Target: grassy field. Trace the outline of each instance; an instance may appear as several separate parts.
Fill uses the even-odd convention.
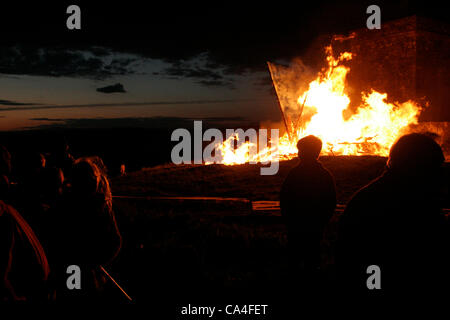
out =
[[[172,164],[143,169],[112,180],[113,195],[156,196],[206,196],[229,197],[240,197],[252,200],[278,200],[280,187],[289,171],[297,164],[297,159],[281,162],[278,174],[271,176],[260,176],[260,166],[247,164],[231,166],[219,165],[187,165],[177,166]],[[346,203],[353,193],[379,175],[382,172],[387,158],[372,156],[359,157],[355,156],[325,156],[320,158],[324,166],[335,176],[338,199],[338,203]]]

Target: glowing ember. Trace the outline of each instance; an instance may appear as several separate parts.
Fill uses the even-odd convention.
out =
[[[269,67],[277,94],[279,98],[287,131],[279,140],[278,154],[267,148],[250,157],[250,149],[256,146],[249,142],[242,143],[239,147],[234,148],[234,136],[227,140],[219,147],[223,157],[223,164],[235,164],[251,162],[261,162],[275,160],[278,155],[280,159],[290,159],[297,155],[296,143],[301,138],[308,135],[317,135],[323,142],[323,149],[322,154],[343,155],[377,155],[384,156],[388,155],[389,149],[398,137],[408,132],[409,125],[416,124],[421,108],[412,101],[392,104],[386,102],[387,94],[374,91],[367,93],[361,93],[363,102],[354,113],[349,108],[350,100],[346,93],[345,80],[350,69],[340,63],[353,58],[351,53],[342,53],[338,59],[333,58],[331,47],[326,47],[327,53],[328,68],[322,71],[317,77],[301,90],[301,84],[296,82],[292,76],[282,76],[292,70],[269,63]],[[294,102],[289,102],[289,97],[295,96]]]

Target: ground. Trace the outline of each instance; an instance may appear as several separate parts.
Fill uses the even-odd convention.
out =
[[[287,271],[286,248],[286,231],[279,215],[251,212],[246,205],[238,202],[224,203],[209,201],[157,201],[135,198],[115,198],[114,203],[119,225],[124,239],[124,246],[117,260],[110,268],[112,272],[135,299],[144,301],[157,295],[171,297],[177,294],[181,297],[192,297],[194,291],[204,298],[206,291],[214,296],[227,290],[253,293],[275,292],[280,286]],[[113,194],[117,196],[196,196],[246,198],[250,200],[278,200],[280,187],[289,170],[296,165],[297,160],[281,161],[279,174],[272,176],[261,176],[258,165],[239,165],[235,166],[213,165],[187,165],[183,166],[165,165],[145,169],[112,179]],[[380,174],[387,159],[379,157],[321,157],[321,162],[335,175],[339,203],[345,204],[354,192]]]
[[[281,161],[278,174],[271,176],[261,176],[259,166],[250,164],[230,166],[220,165],[186,165],[178,166],[171,164],[148,168],[121,177],[117,177],[112,180],[113,195],[154,196],[203,196],[226,197],[239,197],[251,200],[278,200],[280,187],[290,169],[295,166],[298,160]],[[323,164],[335,177],[337,190],[338,202],[345,204],[353,193],[376,177],[382,172],[386,162],[386,158],[374,156],[324,156],[319,159]]]

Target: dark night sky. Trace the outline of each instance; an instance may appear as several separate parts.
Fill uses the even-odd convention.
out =
[[[79,119],[113,118],[118,119],[165,117],[195,118],[199,119],[215,117],[252,121],[279,120],[275,97],[271,94],[266,61],[288,61],[295,56],[305,56],[317,35],[345,33],[352,29],[364,27],[367,18],[366,9],[371,3],[381,6],[382,22],[415,14],[442,20],[448,19],[448,14],[437,2],[389,1],[342,1],[338,2],[324,1],[277,1],[270,5],[266,2],[210,2],[203,4],[145,1],[125,2],[62,1],[52,5],[39,2],[32,4],[18,3],[3,5],[0,12],[1,43],[0,48],[0,131],[56,123],[74,124]],[[82,30],[66,30],[66,9],[71,3],[81,6]]]

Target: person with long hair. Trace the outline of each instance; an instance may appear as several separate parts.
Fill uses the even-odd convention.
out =
[[[11,155],[5,147],[0,146],[0,247],[0,301],[14,301],[18,300],[27,301],[42,301],[48,298],[47,282],[50,271],[46,253],[34,231],[23,217],[9,202],[9,176],[11,172]]]
[[[106,168],[100,158],[96,157],[76,159],[72,168],[72,178],[70,182],[70,187],[62,208],[56,212],[58,231],[53,242],[59,244],[50,251],[50,263],[55,263],[57,267],[56,281],[58,282],[57,286],[56,298],[67,295],[72,296],[91,297],[99,292],[102,282],[100,267],[108,265],[116,256],[120,249],[122,241],[117,225],[112,205],[112,197],[109,183],[106,173]],[[80,267],[82,275],[82,289],[71,291],[66,289],[67,269],[70,265],[76,265]]]

